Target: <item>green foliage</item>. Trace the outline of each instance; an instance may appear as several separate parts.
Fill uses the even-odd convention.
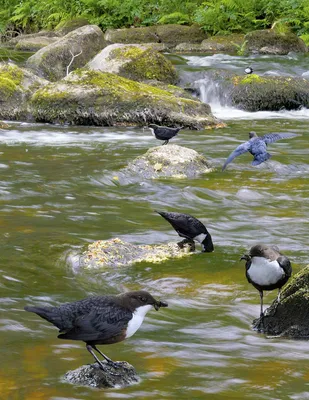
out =
[[[179,24],[181,25],[190,24],[192,21],[189,15],[178,12],[174,12],[174,13],[166,15],[165,15],[159,19],[158,24]]]
[[[104,30],[108,28],[116,28],[170,23],[183,24],[197,23],[206,31],[212,34],[246,33],[255,29],[271,28],[275,22],[276,29],[290,29],[300,35],[309,33],[309,0],[194,0],[81,0],[45,0],[41,2],[34,0],[0,0],[0,32],[4,33],[4,29],[16,30],[26,32],[32,32],[44,28],[54,28],[58,23],[78,17],[83,17],[88,19],[90,23],[97,24]]]

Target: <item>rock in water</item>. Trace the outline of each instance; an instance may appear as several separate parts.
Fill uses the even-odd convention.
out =
[[[138,157],[127,165],[119,174],[118,178],[120,183],[125,183],[126,178],[136,176],[138,180],[158,178],[194,178],[203,173],[207,173],[212,171],[211,165],[204,156],[192,149],[172,144],[167,144],[169,145],[151,148],[143,155]]]
[[[106,362],[106,370],[104,371],[96,364],[91,364],[82,366],[74,370],[67,372],[64,377],[64,380],[72,384],[85,386],[99,388],[123,388],[139,382],[140,380],[133,366],[125,361],[121,361],[116,363],[119,368],[115,369],[113,366],[109,366]]]
[[[283,289],[281,293],[281,299],[279,305],[276,299],[267,310],[263,318],[256,319],[253,323],[253,327],[263,333],[273,336],[284,336],[297,339],[305,338],[309,339],[309,265],[292,277],[290,281]]]
[[[138,262],[147,262],[154,263],[163,262],[171,258],[179,258],[187,256],[190,254],[190,248],[188,244],[181,250],[177,244],[178,243],[172,243],[153,245],[137,245],[132,243],[124,242],[118,238],[113,238],[115,239],[97,241],[89,245],[87,250],[82,255],[77,266],[76,258],[73,254],[73,260],[68,259],[68,262],[74,270],[78,270],[80,268],[87,268],[92,269],[108,267],[119,267],[128,266]]]

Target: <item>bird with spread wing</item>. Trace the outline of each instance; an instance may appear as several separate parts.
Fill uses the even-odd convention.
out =
[[[282,139],[291,138],[299,135],[292,133],[271,133],[260,137],[253,131],[249,133],[249,139],[247,142],[243,143],[236,148],[229,156],[222,167],[222,172],[226,168],[228,164],[232,162],[236,157],[242,154],[247,152],[251,153],[254,157],[252,164],[254,166],[258,165],[269,159],[271,156],[267,151],[267,145]]]

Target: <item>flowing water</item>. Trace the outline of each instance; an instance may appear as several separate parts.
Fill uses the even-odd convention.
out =
[[[245,113],[222,104],[213,92],[205,94],[215,114],[227,123],[227,128],[194,132],[183,130],[173,142],[196,150],[203,154],[217,167],[214,172],[193,180],[160,180],[116,185],[113,177],[127,162],[158,143],[147,130],[140,128],[68,127],[19,123],[11,123],[8,129],[0,131],[0,230],[1,260],[0,335],[1,345],[0,398],[7,400],[81,400],[114,398],[151,399],[293,399],[309,399],[309,342],[277,338],[269,338],[252,330],[251,323],[259,314],[259,294],[245,279],[244,264],[239,258],[252,245],[260,241],[276,245],[291,258],[294,273],[304,267],[309,261],[308,110],[274,113]],[[57,337],[57,329],[33,314],[26,313],[23,308],[27,303],[57,304],[82,298],[92,294],[117,293],[141,288],[148,290],[157,297],[169,303],[169,308],[149,312],[140,330],[125,342],[100,348],[113,360],[125,360],[134,365],[141,379],[140,383],[129,388],[104,391],[70,385],[62,380],[64,372],[93,361],[82,342],[60,341]],[[159,264],[140,263],[128,268],[110,269],[83,272],[72,268],[68,262],[72,254],[78,254],[95,240],[116,237],[135,243],[158,243],[179,240],[178,236],[162,218],[154,213],[154,209],[173,210],[192,214],[203,221],[212,235],[216,252],[209,254],[197,253],[186,259],[169,261]],[[270,132],[293,132],[300,135],[268,146],[273,158],[258,167],[251,167],[252,157],[249,153],[236,158],[222,174],[221,167],[225,159],[236,146],[247,139],[250,129],[261,135]],[[276,58],[276,66],[284,74],[300,75],[304,73],[306,59]],[[212,57],[188,57],[177,67],[193,71],[219,67]],[[221,56],[228,58],[231,69],[246,65],[240,57]],[[254,59],[254,69],[262,68],[265,58]],[[265,303],[270,304],[277,294],[272,291],[265,296]],[[269,60],[270,70],[274,69],[275,60]]]

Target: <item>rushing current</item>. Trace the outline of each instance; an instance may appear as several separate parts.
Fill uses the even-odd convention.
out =
[[[227,128],[201,131],[182,130],[171,142],[194,149],[205,155],[215,168],[214,172],[193,180],[150,180],[118,185],[114,177],[128,161],[159,144],[147,129],[137,128],[76,127],[8,122],[9,128],[0,130],[0,242],[1,246],[0,285],[0,337],[1,345],[0,398],[10,400],[85,400],[112,398],[123,399],[232,399],[303,400],[309,398],[309,342],[267,337],[252,330],[251,323],[259,314],[259,294],[246,280],[244,262],[239,259],[253,244],[260,242],[276,245],[291,259],[294,274],[309,263],[309,178],[308,110],[250,113],[230,108],[224,104],[224,96],[216,91],[216,82],[208,82],[206,77],[194,84],[200,88],[202,99],[211,105],[213,113],[227,124]],[[81,342],[57,340],[57,329],[38,317],[25,312],[23,308],[28,302],[49,305],[80,299],[92,294],[110,294],[145,288],[155,296],[169,303],[169,308],[149,312],[140,330],[131,338],[122,343],[100,347],[112,360],[125,360],[134,365],[141,379],[140,383],[129,388],[104,391],[70,385],[62,380],[66,372],[93,361]],[[189,213],[200,219],[211,233],[215,248],[213,253],[197,253],[188,258],[155,264],[142,263],[126,268],[82,271],[68,261],[86,249],[87,244],[99,239],[120,238],[129,242],[152,244],[180,240],[175,231],[156,213],[154,209]],[[249,63],[258,74],[288,74],[292,76],[306,76],[308,69],[307,57],[292,55],[282,57],[255,57],[251,59],[226,55],[204,56],[183,56],[177,67],[188,74],[218,68],[227,68],[241,73]],[[261,135],[273,132],[291,132],[299,135],[295,138],[283,140],[267,146],[273,158],[257,167],[251,167],[252,156],[248,153],[238,157],[221,173],[221,168],[228,155],[241,143],[247,140],[251,129]],[[276,291],[265,294],[265,306],[271,303],[276,296]]]

